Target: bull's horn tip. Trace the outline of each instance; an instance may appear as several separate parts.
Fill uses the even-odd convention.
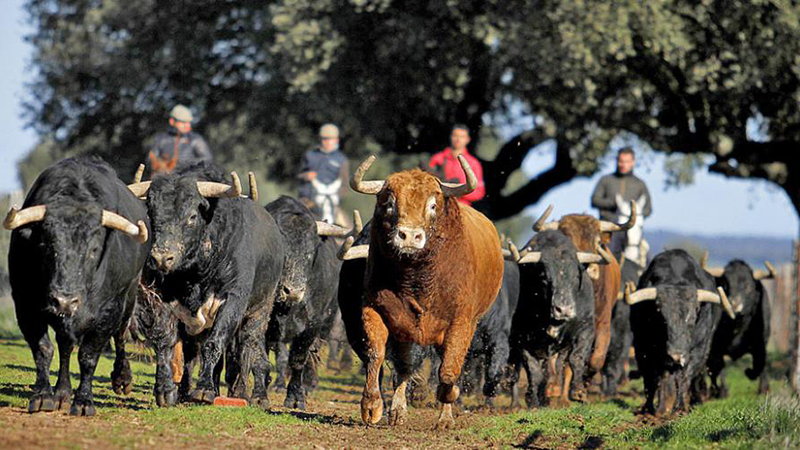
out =
[[[138,237],[138,241],[142,244],[143,244],[147,241],[149,236],[147,227],[144,221],[140,220],[137,222],[137,226],[139,230]]]

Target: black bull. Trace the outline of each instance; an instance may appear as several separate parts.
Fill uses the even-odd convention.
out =
[[[279,385],[282,379],[284,343],[291,343],[287,364],[291,374],[284,407],[305,409],[306,389],[314,386],[316,382],[316,366],[312,353],[316,351],[317,340],[326,338],[332,328],[336,310],[336,296],[340,263],[336,256],[336,245],[332,238],[319,236],[316,221],[310,210],[297,200],[283,196],[266,205],[266,209],[276,220],[287,244],[286,259],[277,301],[271,316],[267,336],[268,345],[275,350],[278,357]]]
[[[626,300],[631,306],[630,319],[638,368],[644,380],[646,401],[642,408],[643,412],[664,415],[689,409],[691,402],[697,400],[697,383],[701,382],[711,346],[713,335],[723,309],[718,304],[726,305],[726,309],[732,314],[723,292],[715,293],[715,284],[713,278],[699,267],[698,262],[683,250],[668,250],[656,256],[641,277],[636,294],[626,291]],[[658,410],[654,404],[658,398]]]
[[[756,273],[742,260],[733,260],[727,264],[722,275],[716,278],[717,285],[723,288],[728,294],[732,307],[736,313],[735,320],[722,314],[714,336],[708,363],[708,368],[711,379],[711,395],[718,398],[727,396],[727,387],[725,383],[725,367],[724,356],[728,356],[735,361],[745,354],[750,353],[753,359],[753,367],[745,370],[746,376],[752,380],[759,379],[758,393],[765,394],[769,387],[765,369],[770,328],[771,313],[767,291],[760,280],[769,276],[763,273]]]
[[[528,263],[520,264],[520,295],[518,305],[513,317],[510,342],[511,348],[510,363],[517,367],[516,374],[520,365],[525,369],[529,381],[525,400],[529,408],[546,403],[545,388],[548,376],[547,361],[552,357],[558,356],[566,359],[573,373],[572,383],[569,387],[569,399],[581,401],[585,397],[584,377],[595,336],[594,329],[594,293],[592,283],[586,271],[579,261],[577,249],[561,231],[541,231],[527,244],[525,251],[539,256]],[[520,262],[527,261],[524,255]]]
[[[79,344],[80,384],[71,403],[70,413],[74,415],[93,415],[95,411],[92,390],[92,382],[99,356],[111,337],[115,338],[117,354],[111,381],[117,392],[129,391],[132,379],[121,338],[134,306],[137,281],[149,250],[149,240],[143,245],[148,233],[145,207],[116,176],[112,169],[103,162],[86,158],[62,160],[47,169],[36,180],[18,214],[10,213],[3,225],[13,230],[9,254],[10,281],[19,326],[33,353],[37,375],[29,405],[30,412],[64,409],[70,406],[72,391],[69,375],[69,360],[74,347]],[[48,325],[54,329],[58,343],[60,367],[54,393],[49,382],[49,368],[53,355],[53,346],[47,334]]]
[[[250,199],[240,198],[237,178],[231,187],[223,184],[224,174],[214,166],[199,165],[152,180],[147,193],[147,207],[154,227],[153,246],[145,275],[146,281],[180,320],[179,330],[184,344],[185,369],[178,394],[183,400],[211,403],[219,393],[218,379],[223,351],[227,351],[238,375],[230,388],[231,396],[246,397],[246,380],[252,372],[254,379],[251,401],[264,407],[267,403],[266,382],[268,366],[264,337],[284,263],[285,243],[275,221],[270,214]],[[163,342],[155,342],[158,363],[155,393],[159,404],[168,405],[176,403],[176,395],[169,364],[172,354],[169,333],[162,330],[150,330],[150,334],[161,338]],[[198,352],[202,357],[202,366],[196,388],[192,390],[192,367]],[[163,325],[169,321],[156,321],[151,323]]]

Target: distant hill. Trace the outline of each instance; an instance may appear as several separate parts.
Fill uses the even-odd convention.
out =
[[[752,265],[761,265],[763,261],[768,260],[777,264],[790,263],[793,259],[793,239],[757,236],[744,236],[688,234],[665,230],[651,230],[645,229],[645,236],[651,247],[651,257],[667,248],[683,248],[694,254],[696,249],[700,251],[707,249],[710,255],[710,264],[715,265],[723,265],[733,259],[741,259]]]

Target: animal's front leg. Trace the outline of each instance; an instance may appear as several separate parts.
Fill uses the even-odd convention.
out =
[[[395,367],[397,378],[389,414],[389,421],[390,425],[401,425],[406,421],[408,416],[407,401],[407,387],[413,368],[411,349],[413,344],[396,342],[394,345]]]
[[[361,402],[361,413],[363,422],[368,425],[374,425],[382,418],[383,410],[379,380],[379,373],[385,357],[386,345],[388,337],[388,329],[377,311],[372,306],[363,306],[362,311],[362,318],[364,325],[366,340],[365,344],[366,348],[367,368],[366,381]]]
[[[464,361],[475,331],[475,324],[463,321],[453,323],[445,335],[444,342],[441,347],[442,361],[439,371],[439,385],[437,389],[437,400],[442,403],[439,418],[435,429],[443,429],[455,426],[452,411],[452,403],[456,401],[460,393],[457,383]]]
[[[202,365],[197,384],[191,395],[192,401],[200,403],[213,404],[216,394],[216,387],[214,381],[214,370],[228,344],[241,321],[245,309],[240,299],[229,297],[218,312],[213,326],[201,347]],[[247,376],[248,372],[240,369],[240,376]]]
[[[59,410],[69,410],[73,393],[72,390],[70,376],[70,360],[75,344],[74,340],[64,333],[56,333],[56,340],[58,344],[59,358],[59,371],[58,378],[55,389],[54,400],[55,408]]]
[[[40,411],[53,411],[56,407],[53,397],[49,378],[50,366],[53,356],[54,348],[47,333],[47,324],[40,319],[28,317],[18,307],[17,314],[19,326],[31,350],[36,367],[36,381],[33,387],[33,394],[29,402],[28,413],[34,413]]]
[[[95,334],[86,334],[83,338],[79,351],[78,356],[81,380],[70,409],[70,414],[80,416],[91,416],[95,414],[92,387],[94,373],[101,353],[103,349],[107,344],[109,340],[109,336],[99,336]]]

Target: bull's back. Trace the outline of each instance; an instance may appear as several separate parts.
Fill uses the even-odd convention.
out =
[[[276,221],[266,210],[253,201],[242,199],[236,199],[242,203],[243,216],[242,231],[245,237],[241,242],[237,251],[241,253],[239,257],[244,259],[249,263],[254,264],[256,268],[251,303],[265,300],[269,300],[273,297],[281,276],[285,255],[285,243]]]
[[[501,286],[504,268],[504,261],[497,232],[493,224],[482,214],[470,207],[459,203],[465,239],[471,252],[469,259],[463,259],[473,265],[471,272],[472,276],[467,281],[469,292],[475,292],[475,317],[479,318],[487,312],[496,298]]]

